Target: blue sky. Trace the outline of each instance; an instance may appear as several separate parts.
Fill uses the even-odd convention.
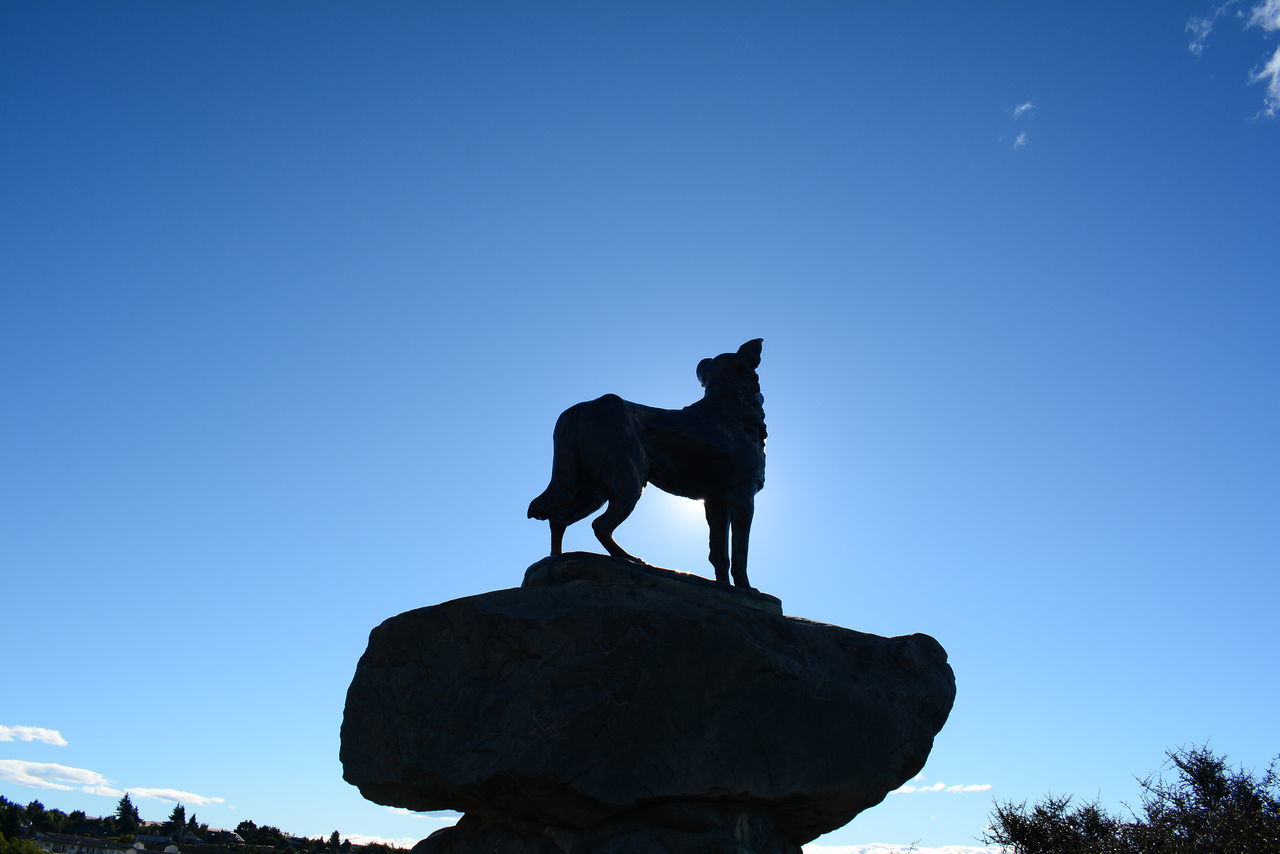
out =
[[[959,686],[955,709],[919,781],[819,843],[975,846],[993,802],[1069,792],[1119,807],[1173,747],[1205,743],[1252,769],[1276,755],[1280,403],[1276,394],[1280,175],[1280,5],[1269,3],[442,2],[84,3],[13,1],[0,5],[0,362],[3,372],[0,521],[6,687],[0,700],[0,795],[102,814],[131,789],[146,819],[164,818],[177,797],[214,827],[253,818],[299,834],[418,839],[450,819],[401,815],[364,801],[341,780],[337,736],[345,690],[371,627],[398,611],[517,584],[549,537],[524,511],[549,476],[551,427],[562,408],[606,392],[670,408],[697,398],[696,362],[761,336],[770,455],[753,538],[752,579],[793,614],[882,634],[931,633],[949,650]],[[617,538],[649,562],[707,574],[703,526],[685,504],[650,490]],[[595,548],[584,524],[565,545]]]

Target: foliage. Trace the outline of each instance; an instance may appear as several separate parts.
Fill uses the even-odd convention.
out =
[[[1172,782],[1153,775],[1139,781],[1143,790],[1141,811],[1127,819],[1109,814],[1095,801],[1071,808],[1071,798],[1050,796],[1029,809],[1025,804],[997,803],[984,842],[1011,847],[1013,854],[1280,854],[1280,779],[1275,770],[1278,759],[1258,778],[1242,770],[1231,771],[1226,760],[1205,747],[1172,751],[1167,755],[1177,774]]]
[[[22,820],[33,830],[47,832],[60,832],[67,821],[68,817],[63,811],[56,809],[48,809],[38,800],[33,800],[22,811]]]
[[[166,823],[166,829],[175,841],[180,841],[183,831],[185,830],[187,821],[185,807],[180,803],[176,803]]]
[[[0,854],[48,854],[48,852],[32,841],[3,833],[0,833]]]
[[[42,830],[46,820],[46,811],[43,804],[37,799],[28,803],[24,811],[24,818],[26,823],[36,830]]]
[[[135,834],[141,824],[140,814],[127,793],[122,796],[116,807],[115,813],[118,829],[121,834]]]
[[[283,848],[288,847],[288,836],[277,827],[269,825],[260,826],[250,820],[240,821],[234,830],[249,844]]]
[[[125,825],[132,825],[135,831],[141,824],[141,817],[127,794],[117,803],[114,815],[102,817],[88,817],[81,809],[68,814],[56,809],[48,809],[39,801],[33,801],[25,807],[0,795],[0,854],[49,854],[23,836],[35,830],[48,829],[51,821],[61,827],[65,822],[68,832],[95,837],[117,837],[126,843],[132,842],[133,832],[124,830]],[[250,847],[233,846],[226,850],[267,854],[273,849],[280,854],[347,854],[406,854],[402,850],[379,844],[355,846],[336,830],[327,838],[303,839],[289,836],[277,827],[243,820],[234,828]],[[184,806],[177,804],[170,816],[166,827],[201,836],[209,833],[208,825],[199,822],[194,814],[187,817]]]
[[[24,815],[24,811],[21,806],[0,795],[0,837],[17,837],[21,831]]]

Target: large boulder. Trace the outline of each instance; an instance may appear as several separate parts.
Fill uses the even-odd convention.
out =
[[[776,598],[717,586],[696,576],[644,568],[602,556],[573,552],[531,566],[523,588],[490,592],[400,614],[374,629],[348,692],[340,749],[345,778],[374,802],[416,810],[454,809],[468,813],[458,825],[419,846],[448,852],[798,851],[798,846],[849,821],[919,772],[954,702],[955,680],[941,645],[925,634],[886,638],[782,615]]]

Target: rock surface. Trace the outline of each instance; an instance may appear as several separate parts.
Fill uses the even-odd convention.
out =
[[[345,778],[374,802],[416,810],[453,809],[468,813],[459,824],[420,843],[420,854],[497,852],[617,854],[656,851],[797,852],[799,845],[844,824],[920,771],[955,697],[954,677],[941,645],[925,634],[886,638],[772,613],[771,597],[720,588],[711,596],[698,582],[644,570],[603,556],[574,553],[542,561],[530,568],[523,588],[490,592],[400,614],[375,629],[348,692],[340,749]]]

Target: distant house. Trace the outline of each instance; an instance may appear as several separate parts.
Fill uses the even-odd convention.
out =
[[[234,831],[222,829],[213,829],[208,831],[206,840],[210,843],[225,845],[242,845],[245,841],[240,835]]]
[[[174,839],[170,835],[151,832],[138,832],[135,838],[137,842],[146,844],[159,845],[168,845],[173,843]]]
[[[64,834],[37,832],[31,837],[31,841],[48,851],[58,854],[135,854],[134,849],[128,845],[115,840]]]

